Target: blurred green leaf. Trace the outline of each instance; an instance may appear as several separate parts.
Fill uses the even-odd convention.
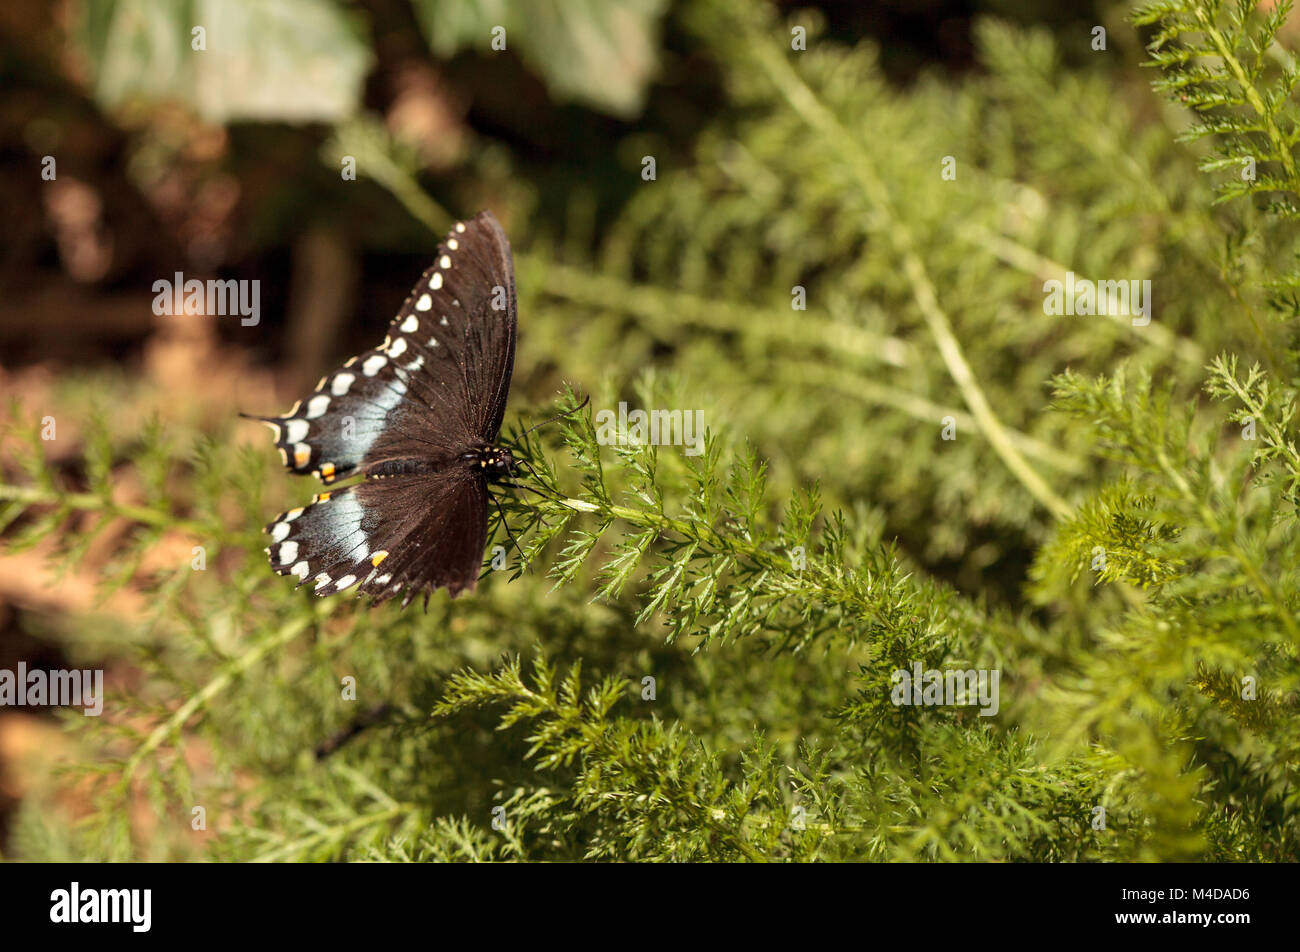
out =
[[[90,0],[75,35],[90,59],[94,97],[107,109],[137,101],[181,100],[207,120],[331,121],[353,113],[372,57],[364,37],[341,5],[323,0],[282,0],[270,5],[249,0]]]
[[[499,0],[414,0],[414,5],[435,54],[446,58],[463,48],[492,49],[494,27],[504,27],[506,50],[515,50],[530,68],[538,71],[555,97],[581,100],[608,113],[626,117],[641,111],[647,86],[656,66],[657,22],[667,4],[662,0]]]

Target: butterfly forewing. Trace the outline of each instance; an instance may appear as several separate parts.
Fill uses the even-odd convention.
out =
[[[347,361],[284,417],[260,418],[275,428],[277,444],[291,472],[315,474],[327,483],[360,471],[366,478],[360,485],[322,496],[306,507],[286,513],[269,525],[271,566],[326,595],[351,587],[382,600],[405,590],[404,605],[416,592],[445,587],[454,595],[475,586],[486,540],[488,492],[486,475],[465,457],[494,442],[500,431],[512,373],[517,320],[512,258],[507,238],[492,214],[485,212],[454,227],[391,324],[383,345]]]
[[[459,453],[468,445],[493,443],[499,433],[512,371],[517,321],[512,258],[507,238],[491,213],[482,213],[470,222],[457,224],[441,245],[433,266],[423,274],[393,322],[381,352],[397,363],[398,371],[410,374],[409,390],[439,423],[430,429],[386,427],[367,456],[367,463],[427,457],[438,450],[430,441]]]
[[[276,444],[288,469],[297,474],[313,474],[328,484],[355,473],[387,429],[404,430],[419,423],[421,408],[411,397],[412,383],[409,373],[390,360],[382,350],[376,349],[355,357],[321,381],[316,390],[283,417],[262,419],[275,430]]]

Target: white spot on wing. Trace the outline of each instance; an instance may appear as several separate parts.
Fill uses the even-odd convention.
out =
[[[432,299],[430,295],[425,293],[418,299],[415,305],[416,310],[421,311],[428,311],[431,307],[432,303]]]
[[[350,387],[355,380],[355,374],[344,372],[336,375],[333,381],[331,392],[336,396],[341,396],[347,393]]]
[[[279,551],[279,561],[281,565],[287,565],[296,560],[298,552],[298,543],[295,541],[287,541],[282,544]]]
[[[286,442],[298,443],[302,442],[306,436],[310,428],[306,420],[302,419],[296,419],[289,421],[286,425]]]
[[[310,567],[306,561],[299,561],[292,567],[291,572],[292,574],[305,581]]]
[[[340,591],[349,587],[357,581],[357,576],[350,574],[348,574],[339,579],[335,588]]]
[[[282,542],[288,535],[291,528],[288,522],[279,522],[273,528],[271,536],[273,542]]]
[[[406,333],[413,333],[419,328],[419,319],[413,314],[407,317],[400,326],[400,330]]]
[[[442,288],[443,282],[443,278],[441,272],[435,272],[429,282],[429,286],[434,290],[438,290]]]
[[[453,238],[449,238],[447,242],[447,246],[452,250],[457,250],[459,246],[457,239]]]
[[[405,338],[397,338],[388,349],[389,353],[392,357],[397,357],[404,353],[407,347],[407,343]]]
[[[374,377],[387,363],[387,358],[381,354],[375,354],[368,357],[362,366],[363,373],[367,376]]]
[[[327,411],[330,401],[330,397],[324,394],[320,394],[315,396],[308,402],[307,415],[308,420],[319,418]]]
[[[447,269],[451,267],[451,261],[449,256],[443,255],[439,261],[439,267],[443,269]]]

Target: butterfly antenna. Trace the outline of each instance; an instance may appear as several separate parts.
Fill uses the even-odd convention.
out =
[[[569,410],[560,413],[531,427],[522,434],[521,433],[520,439],[524,438],[535,430],[565,417],[576,413],[586,407],[590,401],[589,393],[584,399],[581,404]]]
[[[523,432],[516,442],[520,441],[539,428],[576,413],[586,407],[591,401],[588,393],[581,403],[571,409],[560,413],[548,419],[535,424]],[[524,489],[535,493],[553,501],[561,501],[557,495],[520,483],[503,481],[499,484],[511,488]],[[541,483],[541,478],[534,467],[526,459],[518,458],[514,462],[525,467],[530,475]]]

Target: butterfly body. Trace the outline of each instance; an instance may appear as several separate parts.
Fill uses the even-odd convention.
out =
[[[503,480],[513,474],[514,464],[513,456],[507,448],[501,447],[490,446],[477,449],[461,457],[472,465],[477,465],[487,478],[493,480]]]
[[[463,453],[457,458],[472,472],[480,474],[490,481],[500,481],[514,475],[514,459],[509,449],[495,446],[479,446]],[[375,479],[398,476],[409,476],[441,470],[447,465],[445,460],[414,458],[397,460],[386,460],[367,469],[366,478]]]
[[[316,476],[327,485],[360,474],[361,482],[317,496],[310,505],[284,513],[266,527],[273,541],[268,550],[273,570],[311,584],[322,597],[353,587],[380,602],[402,593],[404,606],[417,594],[445,587],[453,596],[475,588],[486,543],[489,486],[512,475],[514,461],[509,449],[496,446],[512,374],[517,323],[513,267],[508,239],[490,212],[454,226],[392,323],[383,345],[348,360],[283,417],[259,418],[273,428],[283,461],[291,472]]]

